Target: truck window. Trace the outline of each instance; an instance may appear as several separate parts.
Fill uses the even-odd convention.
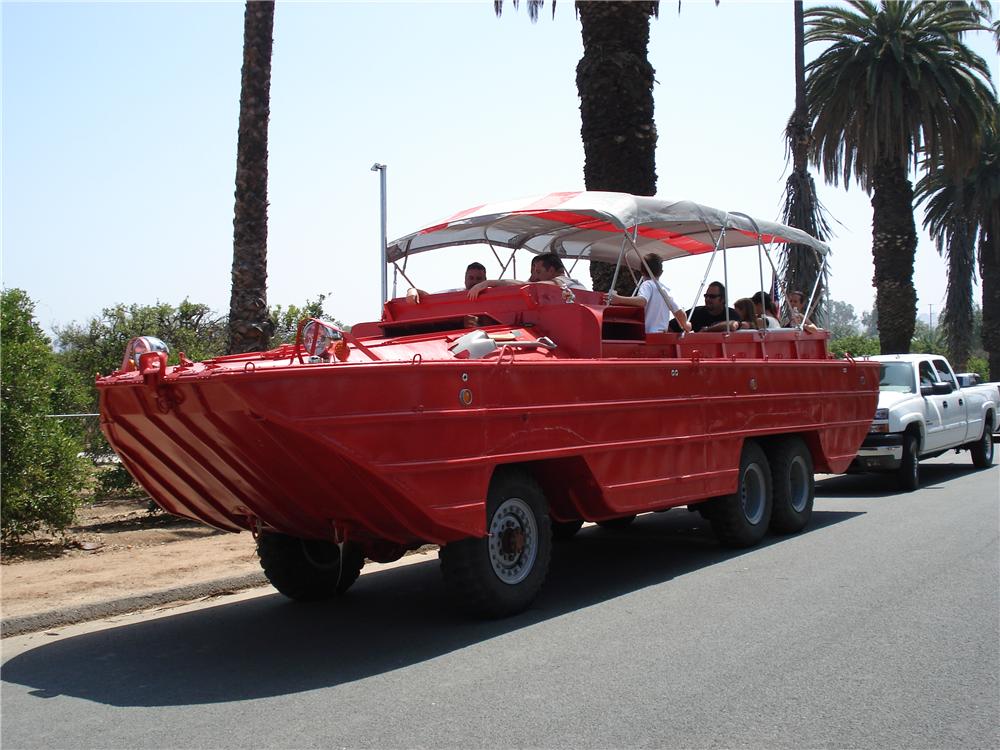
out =
[[[921,387],[926,386],[931,386],[937,379],[935,371],[929,362],[925,361],[919,362],[919,377]]]
[[[911,366],[906,363],[882,363],[880,366],[880,390],[904,393],[914,393],[912,370]]]
[[[936,369],[939,381],[951,383],[953,387],[957,388],[959,387],[952,375],[947,363],[943,359],[933,360],[933,364]]]

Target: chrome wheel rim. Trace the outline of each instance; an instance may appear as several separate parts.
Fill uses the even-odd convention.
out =
[[[745,518],[752,526],[760,523],[764,516],[766,501],[766,484],[762,468],[758,463],[751,463],[746,469],[742,478],[740,490],[740,500]]]
[[[990,427],[987,426],[984,430],[984,453],[987,463],[992,463],[994,448],[994,444]]]
[[[789,468],[789,487],[791,506],[796,512],[803,512],[808,504],[809,494],[809,480],[808,473],[805,461],[801,456],[796,456],[792,461]]]
[[[534,514],[528,504],[520,498],[509,498],[498,507],[491,520],[488,541],[490,562],[494,572],[502,582],[512,585],[522,582],[532,571],[538,550],[538,529]]]

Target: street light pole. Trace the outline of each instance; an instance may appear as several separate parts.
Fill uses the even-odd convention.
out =
[[[386,233],[387,221],[387,196],[386,179],[387,165],[376,163],[371,166],[371,171],[378,171],[380,175],[380,255],[381,290],[380,307],[387,301],[387,266],[386,249],[387,237]]]

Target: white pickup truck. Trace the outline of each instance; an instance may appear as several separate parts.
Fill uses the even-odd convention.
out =
[[[998,424],[1000,393],[994,385],[961,386],[947,360],[939,355],[910,354],[874,356],[871,360],[880,362],[880,392],[878,406],[869,432],[849,471],[896,471],[900,488],[911,492],[919,487],[919,459],[937,456],[951,450],[969,450],[975,467],[986,468],[992,465],[994,452],[993,433]]]

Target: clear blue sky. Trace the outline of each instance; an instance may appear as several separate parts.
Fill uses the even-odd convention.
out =
[[[369,169],[375,161],[388,164],[390,239],[474,204],[584,186],[575,69],[582,52],[578,23],[568,0],[533,24],[509,2],[499,21],[490,3],[278,3],[275,19],[270,136],[269,303],[287,305],[328,293],[327,310],[347,324],[379,317],[378,176]],[[232,243],[233,198],[244,4],[240,3],[2,3],[3,95],[2,284],[27,290],[44,328],[87,320],[112,304],[194,301],[228,312]],[[782,132],[793,104],[792,4],[684,1],[681,13],[667,0],[653,24],[649,56],[655,69],[658,193],[775,220],[787,172]],[[834,241],[832,295],[862,311],[873,307],[869,197],[859,189],[827,186],[817,178],[822,199],[839,223]],[[947,267],[921,229],[915,276],[922,316],[933,305],[935,321],[944,299]],[[431,289],[460,285],[466,254],[431,255],[411,263],[418,285]],[[704,267],[666,267],[669,283],[682,301],[694,295]],[[998,75],[998,59],[991,38],[982,33],[967,39]],[[733,292],[746,293],[757,286],[755,266],[730,272]]]

